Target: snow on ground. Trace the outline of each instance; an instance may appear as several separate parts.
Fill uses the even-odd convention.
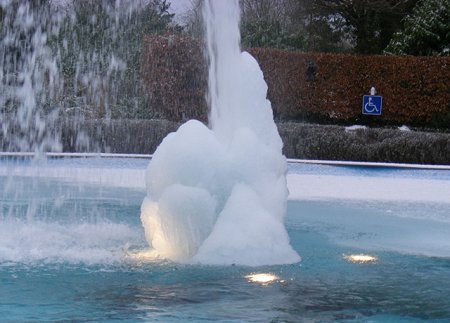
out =
[[[411,131],[411,130],[408,126],[404,125],[402,125],[402,126],[397,128],[401,131]]]
[[[347,176],[290,174],[288,177],[288,185],[290,192],[289,199],[294,200],[317,200],[334,199],[357,200],[404,201],[427,202],[450,203],[450,181],[446,180],[399,178],[377,177]]]
[[[355,125],[351,126],[345,127],[345,131],[348,132],[354,131],[362,129],[367,129],[367,127],[362,125]]]

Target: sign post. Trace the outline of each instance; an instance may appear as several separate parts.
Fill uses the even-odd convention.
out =
[[[376,91],[374,87],[372,87],[370,91],[370,95],[364,95],[363,98],[362,110],[362,114],[369,115],[381,115],[382,111],[382,96],[378,96],[376,95]]]

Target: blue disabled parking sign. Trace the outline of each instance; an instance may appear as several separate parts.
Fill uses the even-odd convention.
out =
[[[362,113],[366,115],[381,115],[382,109],[382,96],[370,95],[364,95],[363,98]]]

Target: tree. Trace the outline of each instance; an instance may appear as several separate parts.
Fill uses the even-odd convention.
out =
[[[380,54],[389,42],[393,34],[402,28],[402,20],[413,8],[417,0],[403,0],[399,1],[385,0],[315,0],[315,6],[325,12],[328,11],[328,16],[333,17],[342,17],[355,41],[355,52],[361,54]]]
[[[183,31],[188,35],[199,38],[203,36],[203,29],[202,6],[203,0],[189,0],[190,5],[189,6],[190,9],[185,12],[181,17],[179,15],[177,18],[181,23],[183,27]]]
[[[406,55],[439,55],[450,56],[450,0],[422,0],[416,6],[412,14],[405,19],[404,28],[403,30],[395,34],[384,52],[389,54]]]
[[[348,51],[352,46],[348,36],[349,28],[346,24],[346,20],[341,15],[337,14],[333,7],[326,5],[322,2],[311,0],[241,0],[242,14],[242,37],[244,46],[272,47],[321,52],[339,52]],[[328,4],[335,6],[334,2]]]
[[[289,23],[286,18],[287,3],[293,0],[240,0],[241,12],[241,42],[244,47],[266,47],[279,48],[298,49],[304,47],[304,38],[302,33],[297,30],[293,30],[289,28]],[[184,16],[185,31],[189,34],[195,37],[200,37],[203,35],[202,16],[202,10],[203,0],[191,0],[191,10]]]
[[[61,53],[61,64],[66,86],[65,100],[66,110],[69,114],[80,113],[100,117],[108,116],[115,117],[125,116],[130,117],[139,117],[142,113],[143,100],[140,94],[139,70],[142,44],[144,34],[153,33],[175,32],[179,30],[172,22],[174,15],[169,12],[170,4],[165,0],[138,1],[134,0],[117,1],[113,0],[73,0],[67,4],[68,14],[62,24],[58,39],[54,41],[55,51]]]
[[[290,49],[303,49],[305,46],[305,42],[304,35],[300,32],[289,32],[279,21],[261,20],[244,20],[241,25],[242,43],[245,47],[264,47]]]
[[[287,16],[285,18],[289,23],[289,30],[298,30],[302,32],[305,38],[305,43],[304,50],[318,52],[337,52],[348,51],[352,46],[346,37],[348,28],[345,26],[343,18],[337,15],[330,15],[329,11],[318,6],[314,1],[308,0],[288,0],[286,11]]]
[[[343,24],[343,19],[339,16],[331,16],[328,10],[319,7],[311,0],[240,0],[242,13],[241,18],[241,38],[243,47],[268,47],[295,50],[332,52],[348,51],[351,46],[346,37],[348,28]],[[202,0],[191,0],[191,11],[185,17],[185,29],[188,33],[197,37],[202,35],[202,17],[201,12]]]
[[[292,0],[241,0],[242,17],[241,26],[242,44],[247,47],[264,47],[294,49],[304,49],[305,45],[305,37],[302,29],[298,28],[293,28],[291,22],[288,18],[289,5]]]

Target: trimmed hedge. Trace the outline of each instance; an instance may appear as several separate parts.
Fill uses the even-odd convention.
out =
[[[275,118],[279,120],[314,121],[341,123],[359,123],[371,125],[404,124],[427,127],[450,128],[450,57],[365,56],[307,53],[273,49],[249,49],[250,53],[256,57],[263,71],[269,88],[268,97],[272,102]],[[141,71],[150,109],[156,110],[161,117],[176,121],[192,118],[207,120],[206,94],[207,78],[206,64],[199,41],[179,36],[146,36],[142,58]],[[362,96],[368,93],[373,85],[383,97],[383,114],[379,116],[362,116]]]
[[[269,97],[279,118],[287,120],[312,117],[317,117],[349,123],[380,124],[406,124],[428,126],[450,127],[450,118],[446,123],[441,118],[450,117],[450,57],[365,56],[330,54],[312,54],[277,50],[251,49],[250,52],[259,60],[269,87]],[[383,112],[381,116],[362,116],[362,95],[367,94],[373,85],[379,94],[383,96]]]
[[[206,121],[208,112],[205,96],[207,85],[207,68],[202,54],[200,42],[194,39],[173,35],[167,36],[144,36],[144,46],[141,64],[141,74],[144,86],[144,91],[150,108],[154,111],[158,117],[174,121],[183,121],[191,118]]]
[[[344,126],[328,125],[317,125],[293,122],[278,123],[278,128],[284,144],[284,154],[289,157],[307,159],[330,160],[363,161],[401,163],[428,164],[437,164],[450,165],[450,134],[446,133],[423,132],[417,131],[401,131],[397,129],[381,128],[364,128],[348,131]]]
[[[294,122],[282,122],[277,124],[279,132],[284,144],[283,152],[287,157],[309,159],[411,163],[424,164],[439,164],[450,165],[450,133],[441,133],[410,131],[401,131],[397,129],[391,129],[369,128],[350,131],[341,126],[331,125],[317,125]],[[48,125],[50,131],[56,134],[62,145],[62,150],[66,152],[84,152],[138,153],[145,154],[153,153],[166,135],[179,127],[181,123],[164,120],[139,120],[123,119],[117,120],[91,119],[82,121],[68,118],[59,120],[53,125]],[[0,145],[3,151],[10,151],[11,144],[1,136],[0,132]]]
[[[66,118],[61,120],[56,125],[64,152],[96,152],[119,153],[132,153],[149,154],[154,152],[167,134],[174,131],[179,127],[179,123],[173,122],[166,120],[159,120],[151,119],[147,120],[125,119],[112,119],[108,120],[102,119],[92,119],[80,121],[76,119]]]

